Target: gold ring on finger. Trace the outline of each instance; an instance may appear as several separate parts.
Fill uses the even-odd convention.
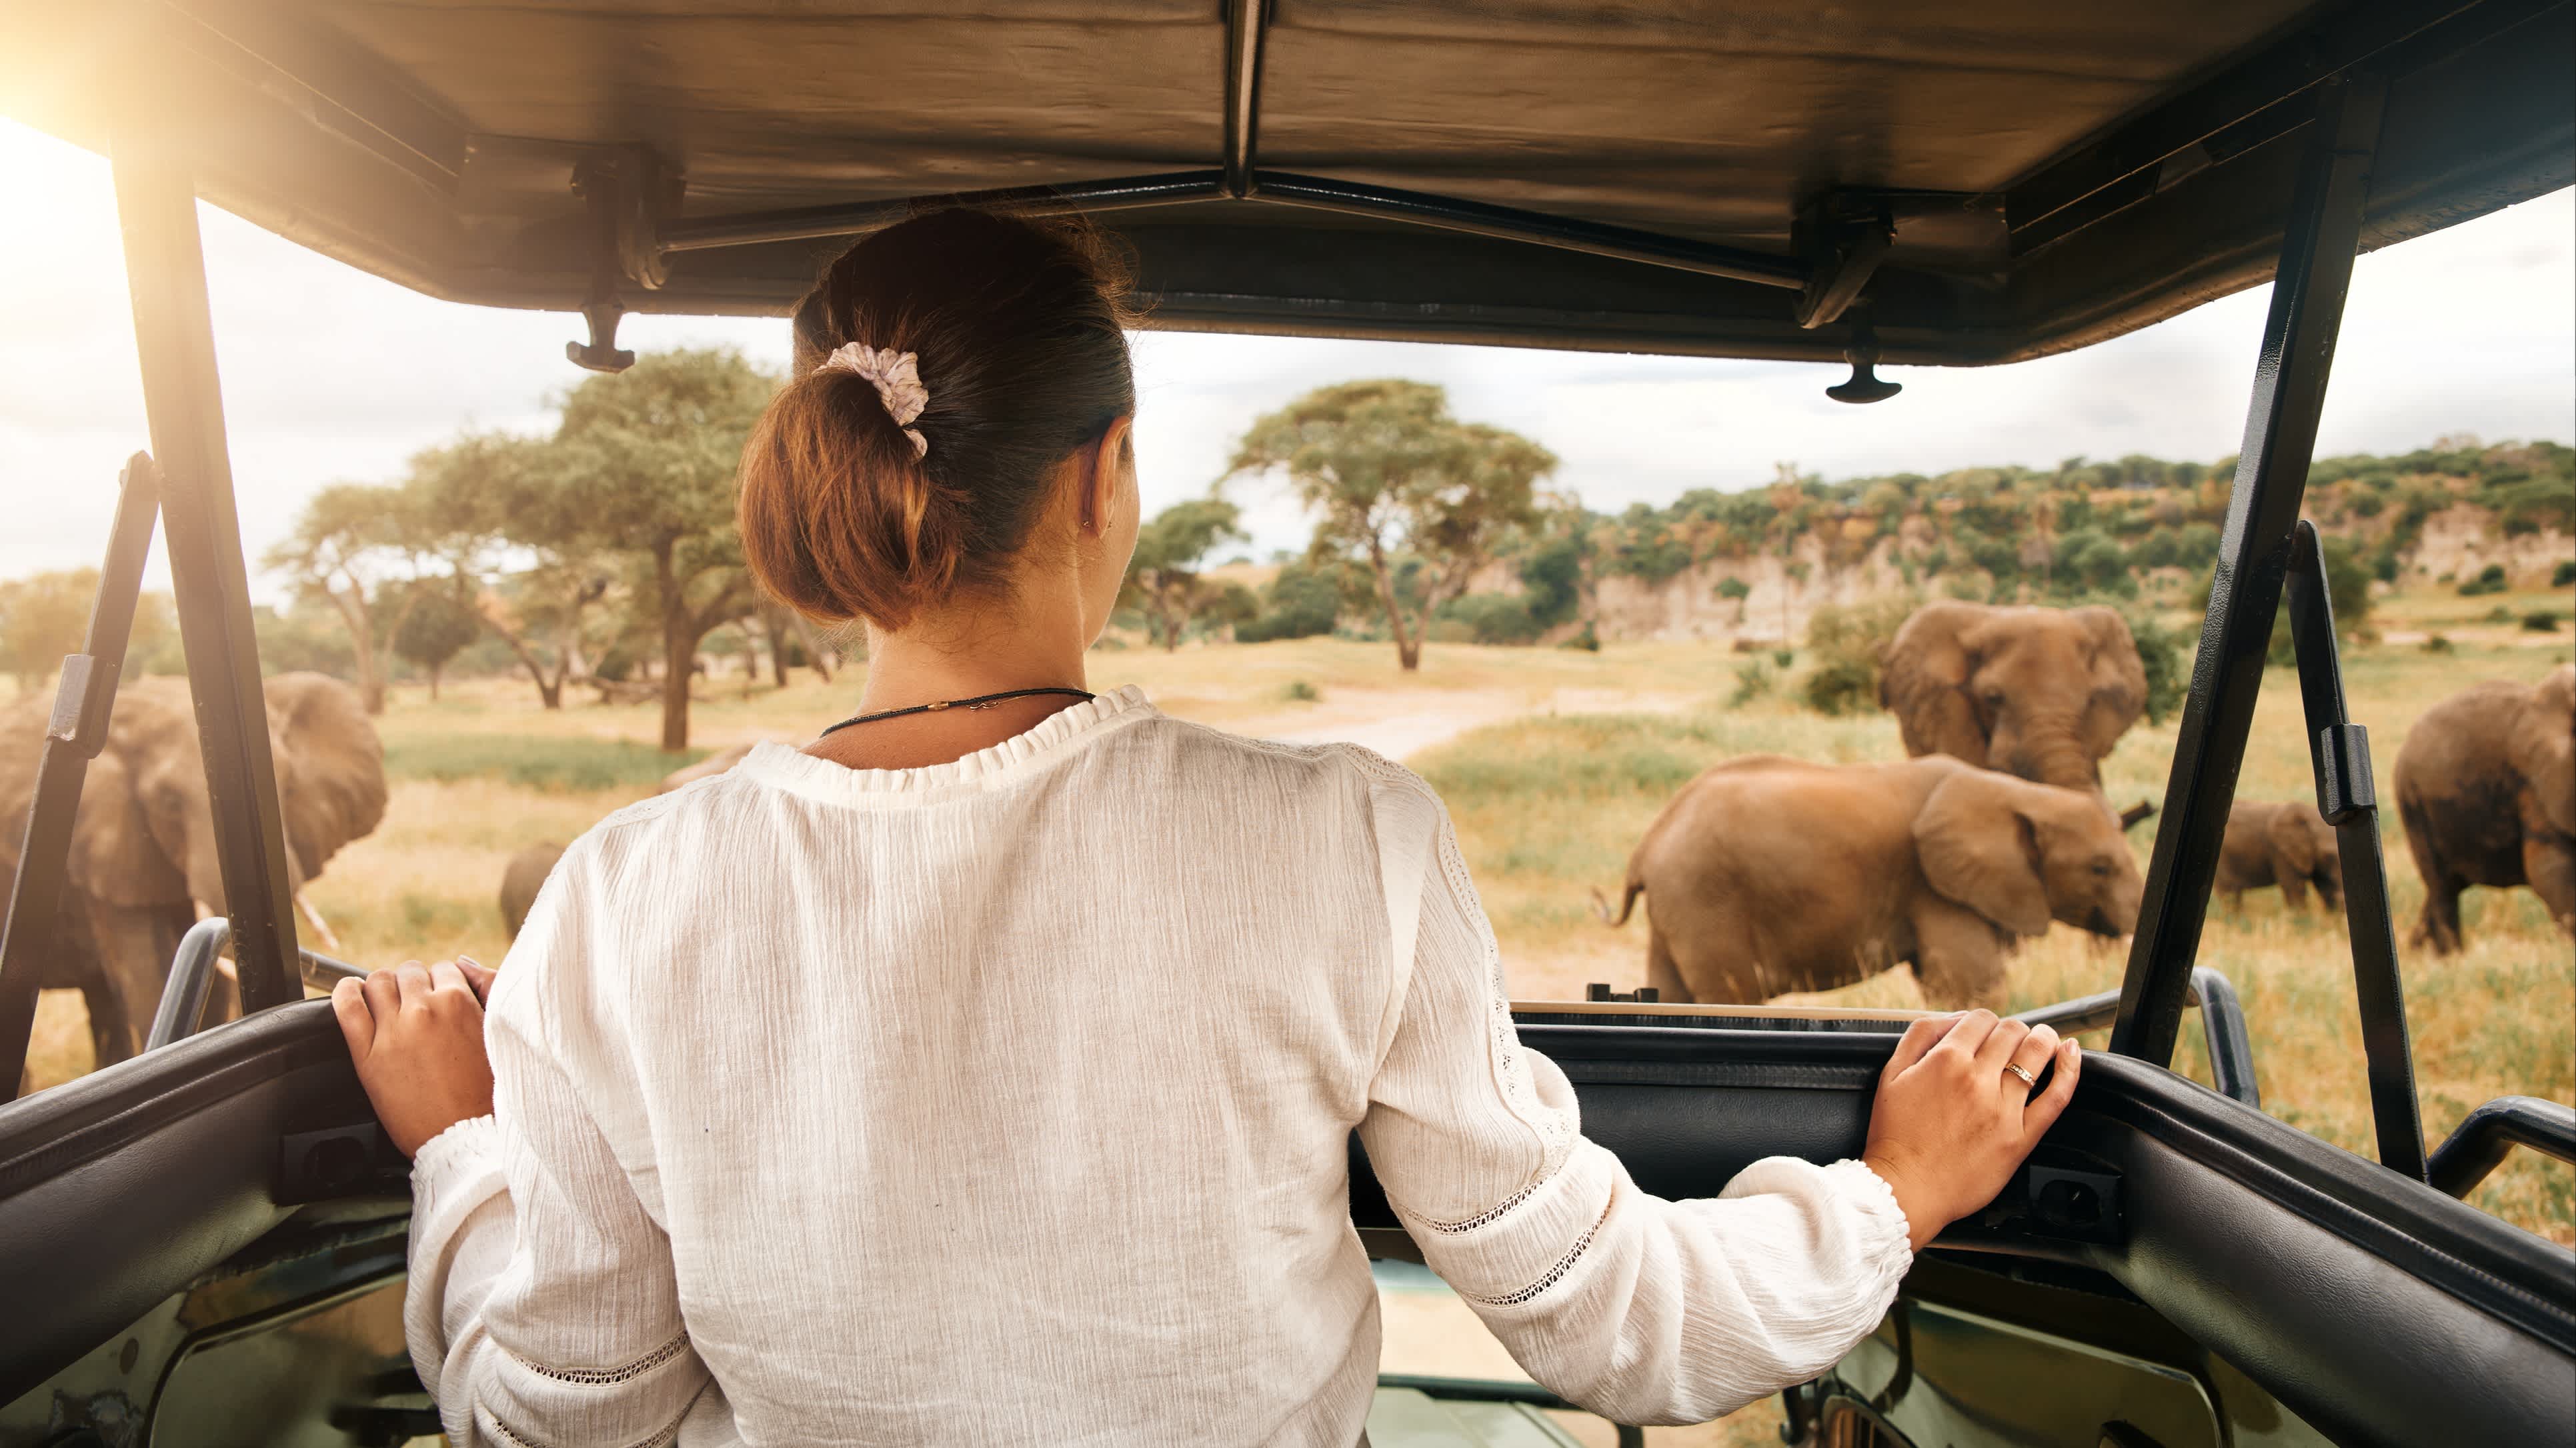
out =
[[[2005,1073],[2020,1078],[2024,1084],[2026,1090],[2036,1088],[2037,1082],[2035,1075],[2018,1063],[2009,1063],[2003,1068]]]

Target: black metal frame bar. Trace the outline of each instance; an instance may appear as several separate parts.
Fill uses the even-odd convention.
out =
[[[207,776],[215,842],[236,951],[244,1009],[253,1012],[302,998],[287,856],[226,437],[193,184],[189,169],[170,137],[142,132],[118,136],[113,167],[148,423],[162,479],[161,504],[182,641]]]
[[[2209,1058],[2215,1090],[2253,1109],[2262,1107],[2246,1016],[2229,979],[2212,967],[2196,967],[2190,974],[2187,1000],[2201,1011],[2204,1045]],[[2115,991],[2080,997],[2019,1013],[2016,1018],[2033,1025],[2047,1024],[2066,1036],[2114,1024],[2122,996]]]
[[[23,1076],[39,989],[61,945],[57,937],[62,894],[68,879],[69,852],[87,765],[104,748],[145,566],[160,506],[161,477],[150,455],[138,453],[125,466],[100,579],[81,652],[65,658],[39,760],[5,924],[0,926],[0,1101],[14,1097]]]
[[[177,948],[144,1049],[149,1051],[186,1038],[200,1029],[218,961],[231,939],[230,921],[217,915],[200,921],[185,934]],[[342,978],[364,978],[368,972],[360,967],[303,949],[298,955],[302,981],[326,990]]]
[[[2220,847],[2259,692],[2358,242],[2386,93],[2384,80],[2363,74],[2322,85],[2310,146],[2291,205],[2256,373],[2247,427],[2172,767],[2110,1048],[2160,1066],[2169,1064],[2203,927]]]
[[[1250,201],[1390,220],[1799,291],[1809,286],[1810,269],[1795,258],[1618,226],[1357,182],[1257,169],[1251,165],[1247,131],[1241,180],[1229,169],[1193,170],[1049,187],[1025,187],[665,221],[655,242],[663,253],[853,235],[901,220],[927,208],[945,205],[990,206],[1035,215],[1105,212],[1194,202]]]
[[[2426,1172],[2425,1148],[2389,902],[2366,729],[2349,721],[2322,550],[2314,525],[2302,518],[2294,531],[2287,595],[2320,815],[2336,830],[2344,900],[2379,1156],[2382,1164],[2421,1180]]]
[[[2455,1197],[2464,1197],[2504,1162],[2513,1147],[2521,1145],[2563,1162],[2576,1163],[2576,1107],[2527,1096],[2505,1096],[2476,1107],[2430,1157],[2428,1179],[2433,1187]]]

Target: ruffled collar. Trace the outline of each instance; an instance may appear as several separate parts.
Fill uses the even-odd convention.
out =
[[[1114,728],[1158,714],[1137,686],[1127,685],[1055,712],[1027,731],[947,763],[898,770],[856,769],[814,757],[793,746],[760,743],[729,773],[763,785],[832,804],[880,805],[965,789],[982,789],[1070,754]]]

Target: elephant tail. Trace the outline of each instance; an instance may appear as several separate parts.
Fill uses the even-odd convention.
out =
[[[1625,881],[1621,900],[1614,914],[1609,902],[1596,886],[1590,892],[1596,913],[1604,923],[1614,928],[1624,926],[1630,917],[1635,901],[1645,890],[1644,882],[1632,873]]]

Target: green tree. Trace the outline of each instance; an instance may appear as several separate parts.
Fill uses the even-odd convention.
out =
[[[1417,670],[1430,619],[1442,604],[1460,595],[1501,538],[1538,520],[1537,483],[1555,469],[1557,458],[1541,445],[1500,428],[1457,421],[1437,385],[1388,378],[1325,386],[1256,421],[1239,444],[1228,475],[1277,471],[1320,518],[1309,557],[1363,569],[1396,644],[1401,670]],[[1405,599],[1398,598],[1398,565],[1409,554],[1424,566]]]
[[[482,635],[483,622],[473,603],[471,581],[461,578],[416,580],[402,587],[414,596],[406,601],[391,641],[396,654],[427,672],[430,701],[436,702],[442,670],[461,651]]]
[[[626,372],[595,376],[579,384],[566,398],[561,422],[546,455],[561,491],[555,495],[574,521],[566,541],[623,557],[636,573],[638,604],[658,633],[663,663],[661,748],[675,753],[688,747],[689,685],[699,644],[711,630],[744,614],[755,602],[735,523],[735,476],[747,436],[777,386],[777,380],[730,350],[677,350],[643,356]]]
[[[1169,651],[1175,649],[1193,617],[1226,601],[1225,586],[1205,578],[1200,568],[1206,555],[1222,542],[1246,538],[1239,525],[1239,508],[1219,498],[1198,498],[1175,503],[1141,526],[1124,591],[1129,601],[1146,615],[1152,635]]]
[[[0,661],[15,678],[20,696],[34,691],[57,672],[64,657],[80,650],[100,578],[96,569],[80,569],[39,574],[0,584]]]
[[[452,443],[420,453],[411,460],[409,485],[453,572],[474,580],[468,599],[479,618],[530,675],[545,709],[560,709],[564,685],[585,671],[592,611],[610,589],[616,566],[592,541],[593,530],[577,506],[573,476],[549,439],[470,433]]]
[[[265,554],[264,566],[289,578],[302,596],[328,602],[338,613],[349,634],[357,686],[367,713],[383,713],[391,638],[400,630],[403,612],[415,594],[398,585],[417,572],[432,549],[416,492],[402,485],[336,483],[309,498],[292,531]]]

